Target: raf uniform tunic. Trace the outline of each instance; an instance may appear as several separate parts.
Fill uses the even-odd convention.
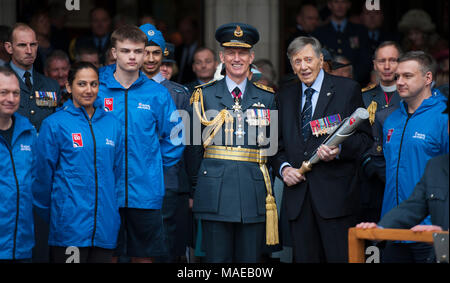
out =
[[[198,175],[194,196],[194,205],[193,210],[197,218],[204,220],[220,221],[227,222],[260,223],[265,221],[266,206],[265,208],[266,190],[263,175],[257,163],[214,159],[199,157],[202,159]],[[235,117],[233,127],[233,147],[260,149],[256,138],[260,133],[253,126],[249,126],[246,111],[265,110],[275,110],[274,94],[258,87],[248,81],[241,104],[243,116],[241,121],[244,125],[243,130],[245,134],[239,139],[238,128],[239,118]],[[225,108],[232,112],[234,103],[233,98],[228,89],[224,78],[223,80],[211,83],[202,87],[205,112],[212,110],[220,111]],[[221,136],[215,138],[225,146],[225,123],[222,127]],[[266,137],[269,137],[269,127],[266,126]],[[254,141],[252,146],[250,141]]]
[[[29,90],[22,78],[21,78],[16,74],[19,81],[21,96],[20,105],[18,111],[18,113],[28,118],[33,126],[34,126],[38,132],[42,121],[48,116],[55,112],[56,107],[38,106],[36,102],[36,91],[43,92],[52,92],[56,94],[58,103],[60,99],[60,87],[56,81],[41,74],[33,70],[33,83],[32,90]]]

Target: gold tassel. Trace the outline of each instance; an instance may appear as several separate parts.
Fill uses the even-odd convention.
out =
[[[375,121],[375,115],[377,108],[377,103],[374,101],[372,101],[372,102],[367,109],[367,110],[369,113],[369,121],[371,125],[373,125]]]
[[[278,226],[278,216],[277,209],[274,197],[273,196],[269,194],[266,198],[266,244],[269,245],[275,245],[279,243]]]

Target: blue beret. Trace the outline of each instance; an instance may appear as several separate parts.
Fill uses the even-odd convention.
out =
[[[166,44],[166,48],[164,51],[164,56],[162,62],[176,63],[175,62],[175,56],[174,51],[175,53],[175,48],[174,44],[167,42]]]
[[[218,42],[220,42],[222,47],[252,48],[259,40],[260,37],[257,29],[250,25],[242,23],[231,23],[220,26],[216,31],[215,37]]]
[[[156,44],[161,47],[162,51],[164,52],[166,45],[164,38],[162,34],[159,30],[155,29],[157,28],[151,24],[147,24],[149,23],[142,25],[139,27],[146,35],[148,39],[148,42],[152,42]]]

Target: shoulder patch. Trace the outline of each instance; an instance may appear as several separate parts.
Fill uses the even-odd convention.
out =
[[[214,84],[218,81],[217,80],[213,80],[213,81],[200,85],[194,87],[197,89],[198,88],[202,88],[213,85]]]
[[[275,93],[274,89],[270,87],[260,84],[255,82],[254,85],[259,88],[266,91],[271,93]]]
[[[375,84],[370,84],[370,85],[362,89],[361,92],[366,92],[373,89],[377,87],[377,85]]]

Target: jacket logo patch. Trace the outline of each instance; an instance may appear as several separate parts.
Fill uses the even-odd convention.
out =
[[[140,109],[147,110],[151,110],[151,109],[150,105],[141,103],[139,103],[137,108]]]
[[[72,136],[73,146],[74,148],[83,147],[83,144],[82,137],[81,133],[73,133]]]
[[[412,138],[424,140],[426,139],[426,135],[424,134],[420,134],[422,133],[415,132],[415,134]]]
[[[389,129],[388,131],[386,143],[390,143],[391,138],[394,131],[394,129]]]
[[[114,141],[107,138],[106,139],[106,145],[109,145],[115,147],[115,142]]]
[[[106,112],[110,112],[113,111],[113,98],[105,98],[104,101],[104,109]]]
[[[25,145],[21,144],[20,147],[21,149],[19,150],[24,151],[30,151],[31,153],[31,146],[29,145]]]

